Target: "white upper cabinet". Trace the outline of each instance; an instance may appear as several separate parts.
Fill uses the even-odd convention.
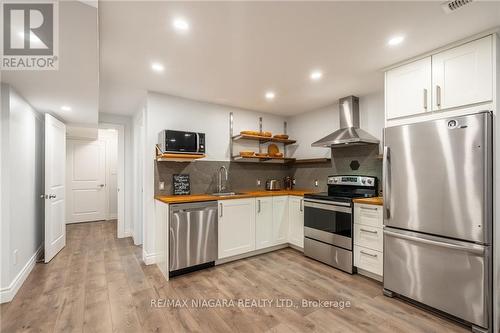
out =
[[[273,238],[273,202],[272,197],[266,197],[262,198],[257,198],[256,201],[256,249],[260,249],[268,247],[274,245]]]
[[[291,196],[289,198],[289,237],[288,242],[303,249],[304,235],[304,219],[303,198],[299,197]]]
[[[386,72],[386,84],[385,88],[386,104],[386,118],[389,119],[413,115],[425,112],[430,109],[432,84],[431,83],[431,57],[428,57],[393,69]]]
[[[432,78],[434,91],[433,94],[433,110],[438,110],[489,101],[492,100],[493,88],[493,61],[492,36],[488,36],[437,54],[432,57]]]
[[[273,239],[274,245],[285,244],[288,240],[288,196],[276,196],[272,197],[273,207]]]
[[[219,215],[218,224],[218,254],[219,259],[241,254],[255,250],[255,215],[256,211],[255,202],[255,198],[249,199],[238,199],[219,201],[219,206],[218,211]]]

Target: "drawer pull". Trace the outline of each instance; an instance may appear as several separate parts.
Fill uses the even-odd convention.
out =
[[[360,228],[360,231],[369,233],[376,234],[379,232],[375,230],[370,230],[362,228]]]
[[[366,251],[361,250],[360,253],[374,258],[378,257],[378,256],[377,254],[373,254],[365,252]]]
[[[371,210],[375,211],[379,208],[375,207],[370,207],[360,206],[361,209],[367,210]]]

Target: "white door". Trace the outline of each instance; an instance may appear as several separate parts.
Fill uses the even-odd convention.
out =
[[[260,249],[272,246],[273,244],[273,204],[272,197],[266,197],[264,198],[257,198],[256,201],[256,249]]]
[[[255,250],[255,199],[239,199],[219,201],[219,206],[218,211],[219,215],[218,224],[218,254],[219,259],[225,258]]]
[[[45,238],[45,262],[49,262],[60,250],[64,248],[66,239],[65,230],[65,171],[66,161],[65,157],[66,149],[66,129],[64,124],[48,114],[45,114]]]
[[[433,110],[437,110],[468,105],[492,100],[493,92],[493,67],[492,44],[492,36],[488,36],[478,40],[465,44],[432,56],[432,78],[434,90],[433,95]]]
[[[289,243],[297,246],[303,249],[304,233],[304,217],[303,202],[303,198],[290,196],[289,199]]]
[[[67,155],[67,168],[68,172],[67,179],[68,188],[67,193],[67,217],[66,222],[71,223],[104,220],[106,216],[107,199],[106,192],[106,144],[105,140],[97,140],[93,141],[81,140],[68,140]]]
[[[273,240],[275,245],[287,243],[288,239],[288,196],[277,196],[272,198],[273,200]]]
[[[385,94],[386,102],[386,118],[390,119],[423,113],[431,109],[431,92],[432,88],[431,81],[431,57],[425,58],[387,71],[386,76],[386,90]]]

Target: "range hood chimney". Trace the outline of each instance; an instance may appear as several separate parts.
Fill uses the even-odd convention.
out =
[[[359,98],[351,95],[340,99],[339,104],[340,129],[325,137],[311,144],[312,147],[342,147],[352,145],[356,145],[379,144],[379,140],[365,131],[359,128]]]

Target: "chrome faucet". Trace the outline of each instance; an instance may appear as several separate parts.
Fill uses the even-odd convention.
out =
[[[222,193],[226,188],[225,184],[223,185],[222,174],[224,171],[224,181],[227,182],[228,178],[228,171],[226,167],[225,166],[221,166],[218,171],[218,178],[217,191],[218,193]]]

